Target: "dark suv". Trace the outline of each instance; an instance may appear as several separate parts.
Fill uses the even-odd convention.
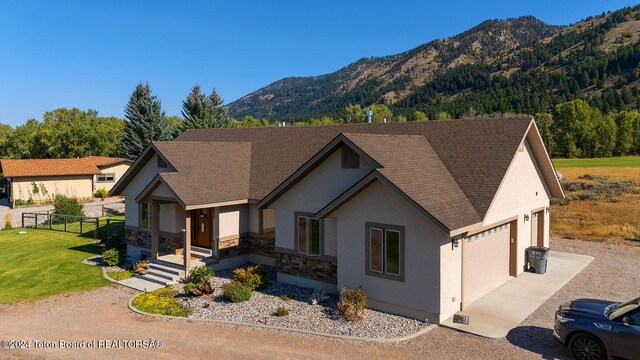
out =
[[[564,303],[560,306],[555,315],[554,335],[557,339],[568,347],[571,354],[575,359],[584,360],[593,360],[606,359],[610,357],[617,357],[629,359],[640,359],[640,297],[624,303],[601,300],[587,299],[580,299]]]

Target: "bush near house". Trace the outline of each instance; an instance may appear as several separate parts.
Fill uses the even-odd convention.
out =
[[[136,297],[132,302],[133,307],[144,312],[152,314],[186,317],[191,314],[191,309],[179,303],[176,298],[179,292],[169,287],[162,288],[149,292],[144,293]]]
[[[262,290],[267,287],[266,276],[261,266],[259,265],[255,265],[244,268],[237,268],[233,270],[233,280],[241,284],[245,285],[249,287],[253,290]]]
[[[109,192],[106,189],[102,188],[98,188],[94,194],[94,195],[96,198],[100,198],[103,199],[109,196]]]
[[[227,284],[223,287],[223,298],[228,301],[235,303],[247,301],[251,298],[252,288],[246,285],[236,282],[232,282]]]
[[[200,266],[192,269],[189,273],[188,279],[189,283],[193,284],[193,289],[190,291],[191,295],[201,296],[202,295],[207,295],[213,293],[213,289],[211,285],[211,280],[214,275],[212,269],[206,266]],[[185,288],[185,293],[189,294]]]
[[[125,270],[119,270],[121,271],[117,271],[107,272],[107,275],[114,280],[118,281],[128,279],[132,277],[133,273],[129,271]]]
[[[55,195],[54,209],[52,214],[57,215],[68,215],[73,216],[84,217],[83,207],[79,200],[75,198],[71,198],[63,195]],[[65,221],[60,217],[53,217],[52,223],[60,222]],[[78,221],[80,219],[73,218],[68,218],[67,223]]]
[[[113,248],[112,249],[108,249],[103,252],[102,254],[102,258],[104,263],[110,266],[115,266],[119,264],[121,260],[121,255],[120,253],[117,249]]]
[[[367,300],[366,294],[361,288],[353,289],[349,289],[343,288],[340,293],[340,300],[336,306],[336,310],[339,316],[348,321],[361,321],[364,317],[364,311],[367,307],[366,298]]]

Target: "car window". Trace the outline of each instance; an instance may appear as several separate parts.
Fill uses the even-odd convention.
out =
[[[640,310],[638,309],[636,309],[636,310],[625,316],[628,316],[630,320],[630,324],[637,325],[635,326],[640,326]]]
[[[633,301],[621,304],[616,307],[611,314],[609,318],[612,319],[620,319],[620,320],[625,316],[629,316],[628,314],[632,311],[638,309],[639,305],[636,299]]]

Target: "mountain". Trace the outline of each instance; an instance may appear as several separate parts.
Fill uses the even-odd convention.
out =
[[[398,114],[410,116],[416,110],[424,111],[431,116],[440,111],[446,111],[457,117],[470,112],[478,114],[500,112],[534,113],[549,110],[556,102],[584,98],[605,112],[637,106],[640,51],[640,5],[584,20],[565,27],[548,25],[531,16],[502,20],[488,20],[471,29],[450,38],[432,41],[400,54],[382,57],[363,58],[335,72],[321,76],[284,78],[228,104],[230,114],[237,118],[247,115],[276,119],[304,119],[326,115],[338,117],[343,116],[344,108],[352,103],[367,106],[373,104],[387,104]]]

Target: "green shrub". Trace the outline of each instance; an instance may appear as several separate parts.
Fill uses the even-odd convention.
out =
[[[109,192],[104,188],[100,188],[96,190],[94,194],[94,197],[103,199],[109,196]]]
[[[254,266],[250,266],[246,268],[237,268],[233,270],[233,280],[239,283],[247,286],[254,290],[258,289],[262,290],[266,288],[267,284],[265,275],[261,266],[259,264]]]
[[[114,266],[119,264],[121,260],[120,252],[116,249],[107,249],[109,250],[105,250],[102,254],[103,262],[108,265],[110,266]]]
[[[107,272],[107,275],[111,278],[117,281],[124,280],[132,277],[134,273],[124,270],[126,271],[117,271]]]
[[[178,292],[169,286],[168,287],[162,288],[149,292],[144,293],[133,299],[132,306],[144,312],[154,314],[175,316],[188,317],[191,313],[191,309],[178,302],[176,298]]]
[[[288,294],[284,294],[280,296],[280,299],[284,301],[289,301],[293,299],[293,296],[292,296]]]
[[[195,290],[195,284],[191,282],[189,282],[185,284],[183,289],[184,293],[188,296],[192,296],[194,295],[193,291]]]
[[[247,301],[251,298],[252,288],[246,285],[236,282],[231,283],[227,284],[223,287],[223,298],[228,301],[235,303]]]
[[[211,280],[214,275],[212,269],[206,266],[200,266],[192,269],[189,273],[188,280],[194,284],[195,288],[192,292],[196,296],[207,295],[213,293],[213,288],[211,285]]]
[[[84,217],[83,207],[81,203],[76,198],[72,198],[62,195],[56,195],[55,197],[53,215],[68,215],[73,216]],[[59,216],[54,216],[52,221],[55,223],[59,223],[64,222],[63,217]],[[77,222],[80,219],[76,218],[67,218],[67,223]]]
[[[364,317],[364,311],[367,307],[366,298],[367,300],[366,294],[361,288],[353,289],[347,289],[343,288],[340,293],[340,300],[336,306],[337,313],[344,319],[348,321],[361,321]]]
[[[121,240],[119,236],[112,236],[105,240],[104,244],[104,248],[107,249],[118,249],[120,248],[122,244]]]
[[[204,309],[205,307],[205,309],[210,307],[210,304],[209,303],[205,303],[203,306]]]
[[[147,269],[149,265],[149,261],[145,260],[143,260],[136,262],[133,266],[133,271],[138,274],[145,274],[147,273]]]
[[[285,307],[281,306],[277,308],[275,314],[276,316],[281,317],[287,316],[289,313],[287,309]]]
[[[6,213],[4,219],[5,217],[5,224],[4,228],[5,230],[9,230],[13,228],[12,221],[12,214],[10,213]]]

